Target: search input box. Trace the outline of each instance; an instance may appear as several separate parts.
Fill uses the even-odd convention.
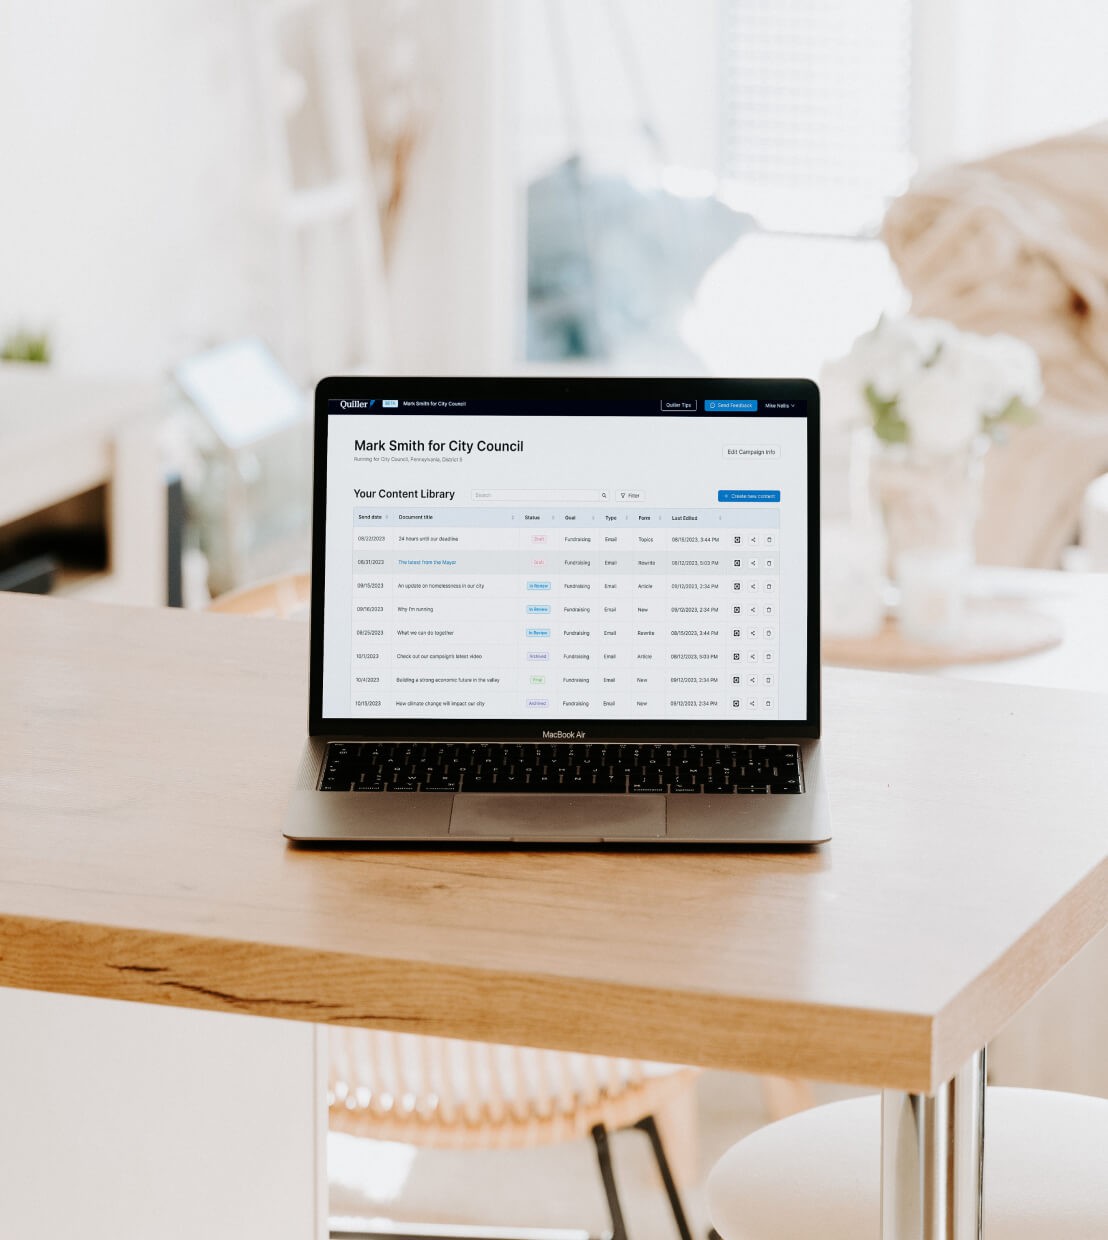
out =
[[[606,502],[611,499],[613,493],[607,490],[569,489],[475,489],[472,493],[473,500],[481,502],[522,504],[580,504]]]

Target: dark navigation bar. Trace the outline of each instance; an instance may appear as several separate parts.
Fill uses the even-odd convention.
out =
[[[606,416],[643,418],[654,417],[739,417],[755,419],[769,417],[806,417],[808,401],[804,400],[769,400],[752,398],[704,399],[569,399],[406,397],[393,389],[375,397],[355,396],[327,399],[328,414],[366,416],[427,413],[440,414],[464,414],[468,416]]]

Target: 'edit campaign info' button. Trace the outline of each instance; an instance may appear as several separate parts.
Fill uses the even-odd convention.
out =
[[[781,494],[780,490],[719,490],[717,494],[718,502],[723,503],[780,503]]]

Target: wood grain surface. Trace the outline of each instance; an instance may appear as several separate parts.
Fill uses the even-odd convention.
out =
[[[826,743],[835,837],[829,847],[793,854],[715,852],[299,851],[284,844],[280,825],[306,723],[307,629],[281,621],[117,607],[0,595],[0,984],[330,1023],[392,1028],[916,1090],[934,1089],[1108,922],[1108,799],[1103,771],[1108,698],[1091,694],[844,671],[827,674]]]

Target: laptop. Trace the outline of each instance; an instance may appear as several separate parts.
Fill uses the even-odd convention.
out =
[[[283,833],[301,844],[741,846],[809,846],[831,838],[820,753],[818,389],[807,380],[333,377],[319,383],[315,397],[313,546],[308,734]]]

